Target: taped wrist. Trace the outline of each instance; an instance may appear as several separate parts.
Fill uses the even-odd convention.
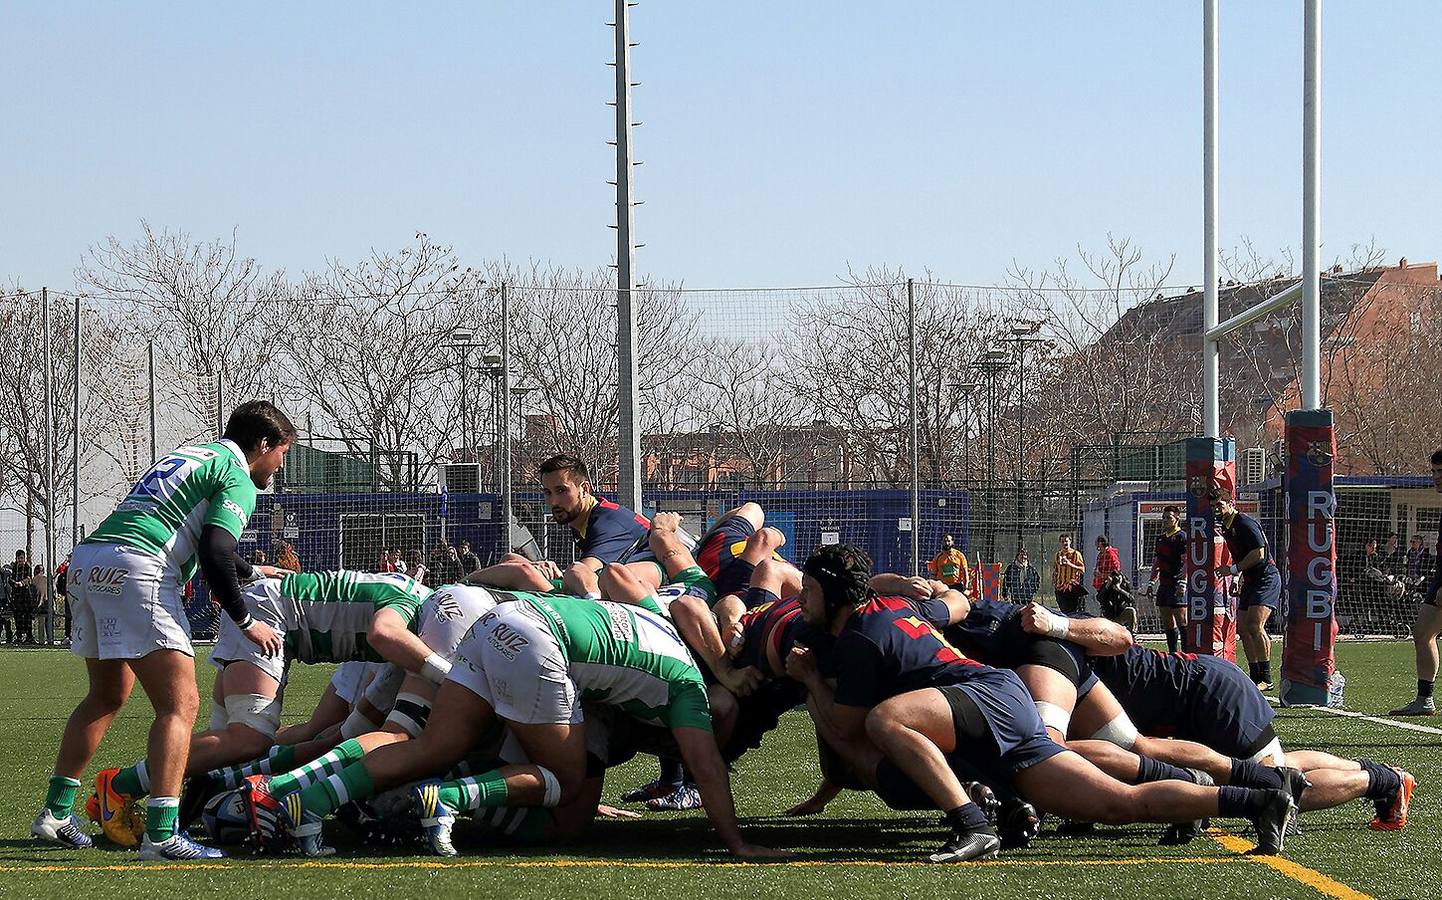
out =
[[[440,685],[445,679],[452,666],[452,664],[436,653],[432,653],[427,657],[422,666],[419,674],[427,680],[436,685]]]

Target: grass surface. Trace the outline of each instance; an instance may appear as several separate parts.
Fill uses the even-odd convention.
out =
[[[1158,827],[1103,828],[1086,838],[1060,838],[1048,830],[1027,850],[1010,852],[996,863],[935,867],[915,862],[943,838],[937,817],[893,813],[868,794],[845,792],[819,818],[783,819],[777,813],[810,795],[816,780],[813,739],[805,717],[792,712],[764,746],[741,760],[732,779],[747,838],[796,852],[792,864],[731,865],[700,813],[652,814],[639,821],[600,821],[584,844],[546,851],[461,841],[463,856],[453,862],[390,848],[378,852],[346,843],[341,825],[331,827],[342,853],[327,860],[237,858],[213,865],[156,866],[135,864],[132,852],[107,849],[71,853],[30,842],[28,824],[42,802],[59,731],[84,686],[84,666],[65,651],[0,651],[0,770],[13,801],[0,834],[0,897],[82,896],[383,897],[477,896],[519,898],[629,897],[889,897],[1085,898],[1442,897],[1442,817],[1433,795],[1442,779],[1442,735],[1301,710],[1280,710],[1276,727],[1285,745],[1393,762],[1419,777],[1409,828],[1400,833],[1374,833],[1364,828],[1372,810],[1360,803],[1304,816],[1304,834],[1289,841],[1284,870],[1237,855],[1210,837],[1180,848],[1157,847]],[[1347,708],[1374,716],[1411,697],[1414,686],[1410,643],[1341,644],[1338,663],[1347,677]],[[110,731],[95,766],[128,764],[140,756],[151,710],[139,691]],[[301,667],[287,692],[288,720],[303,719],[329,677],[329,667]],[[643,757],[609,776],[606,798],[654,776],[654,761]],[[208,696],[212,669],[200,666],[202,696]],[[1442,727],[1442,720],[1419,720],[1430,728]]]

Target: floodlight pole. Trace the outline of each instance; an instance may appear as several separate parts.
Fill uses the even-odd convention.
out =
[[[503,282],[500,287],[501,325],[502,411],[500,433],[501,455],[501,525],[503,554],[512,551],[511,528],[513,507],[511,457],[511,437],[509,407],[511,388],[511,366],[508,286]]]
[[[1212,438],[1220,437],[1219,382],[1219,349],[1216,338],[1211,334],[1218,321],[1218,144],[1218,72],[1217,0],[1204,0],[1203,55],[1204,109],[1203,174],[1204,214],[1204,282],[1202,315],[1203,371],[1203,435]]]
[[[917,322],[916,305],[913,279],[908,278],[906,284],[908,311],[908,339],[909,345],[908,368],[910,437],[909,441],[910,469],[910,506],[911,526],[910,543],[912,570],[914,574],[920,574],[919,460],[918,383],[918,349],[916,328]]]
[[[621,502],[637,512],[641,511],[641,444],[636,414],[638,373],[636,354],[636,317],[633,301],[634,278],[633,199],[631,181],[631,129],[629,65],[629,0],[615,0],[615,117],[616,173],[618,415],[618,490]]]
[[[1319,260],[1320,183],[1319,174],[1320,160],[1321,0],[1304,0],[1303,149],[1303,272],[1301,408],[1310,410],[1322,408],[1320,366],[1320,346],[1321,342]]]

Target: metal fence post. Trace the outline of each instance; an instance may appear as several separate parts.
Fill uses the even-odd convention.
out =
[[[918,383],[917,346],[916,323],[917,317],[913,279],[908,278],[906,286],[908,309],[908,338],[909,344],[908,367],[910,439],[909,443],[910,457],[910,499],[911,533],[910,545],[913,574],[920,574],[919,463]]]

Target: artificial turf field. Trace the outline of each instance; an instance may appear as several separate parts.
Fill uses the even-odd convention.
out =
[[[64,851],[30,842],[27,827],[43,799],[61,726],[84,686],[83,664],[64,650],[0,651],[0,768],[9,803],[0,840],[0,897],[411,897],[476,896],[506,898],[597,897],[888,897],[1083,898],[1442,897],[1442,817],[1436,797],[1442,786],[1442,719],[1413,720],[1423,731],[1311,711],[1281,710],[1276,727],[1285,745],[1390,762],[1414,772],[1419,782],[1409,826],[1401,833],[1375,833],[1364,828],[1372,807],[1360,803],[1303,817],[1303,835],[1289,839],[1285,862],[1239,856],[1251,842],[1221,833],[1180,848],[1157,847],[1160,827],[1102,828],[1086,838],[1058,838],[1051,822],[1029,849],[1009,852],[996,862],[935,867],[916,861],[945,837],[936,817],[891,812],[869,794],[845,792],[818,818],[784,819],[778,813],[809,796],[817,778],[813,737],[803,714],[791,713],[761,749],[741,759],[733,775],[733,789],[747,839],[795,852],[790,863],[730,864],[701,813],[649,814],[639,821],[599,821],[585,844],[553,850],[479,845],[457,830],[462,857],[450,861],[392,848],[376,851],[348,843],[341,824],[327,829],[341,853],[326,860],[234,858],[217,864],[137,864],[131,850]],[[1340,644],[1338,662],[1347,679],[1347,709],[1374,716],[1411,697],[1415,686],[1410,642]],[[96,765],[127,765],[141,754],[150,709],[139,690],[106,738]],[[298,666],[287,693],[288,721],[303,720],[329,677],[330,668]],[[654,776],[654,760],[643,757],[608,777],[606,800]],[[200,666],[201,697],[208,697],[212,669]]]

